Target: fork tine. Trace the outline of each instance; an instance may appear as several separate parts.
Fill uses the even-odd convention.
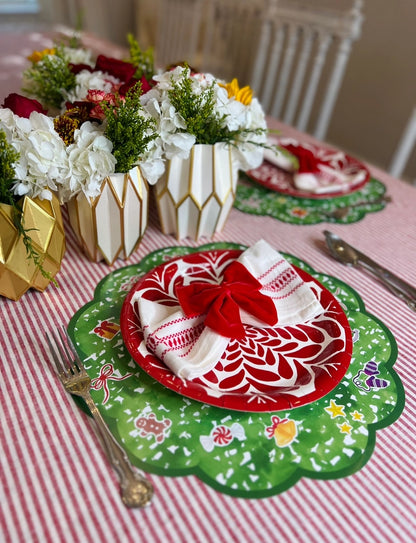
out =
[[[57,333],[60,339],[60,343],[61,347],[62,355],[65,360],[68,370],[72,375],[78,373],[78,368],[75,362],[73,354],[69,349],[63,332],[59,327]]]
[[[59,374],[63,375],[68,378],[68,371],[62,361],[62,353],[57,344],[55,336],[52,333],[53,343],[48,334],[45,334],[47,342],[49,346],[51,354],[57,370]]]
[[[67,354],[72,363],[72,366],[76,368],[77,371],[81,374],[87,374],[87,373],[83,364],[70,337],[67,331],[62,324],[62,330],[59,330],[59,332]]]

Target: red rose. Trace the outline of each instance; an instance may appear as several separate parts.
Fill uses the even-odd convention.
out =
[[[151,90],[156,82],[147,80],[145,76],[142,76],[142,77],[140,80],[142,84],[142,94],[144,94]]]
[[[28,98],[24,96],[20,95],[16,93],[10,93],[5,99],[2,107],[7,108],[13,111],[13,113],[21,117],[29,118],[31,113],[34,111],[36,111],[43,114],[47,114],[47,111],[43,107],[37,100]]]
[[[133,76],[136,70],[136,69],[131,63],[116,59],[104,56],[105,55],[99,55],[97,59],[96,64],[94,70],[99,70],[108,73],[124,82],[129,81]]]
[[[138,80],[134,78],[133,78],[128,81],[122,85],[120,86],[119,91],[120,96],[125,96],[129,90],[137,84]],[[143,77],[139,80],[141,83],[141,93],[142,95],[148,92],[154,86],[144,77],[146,76],[141,76]]]
[[[90,72],[94,71],[93,70],[91,66],[86,64],[75,64],[71,63],[70,62],[69,67],[72,73],[76,75],[82,71],[84,70],[88,70]]]

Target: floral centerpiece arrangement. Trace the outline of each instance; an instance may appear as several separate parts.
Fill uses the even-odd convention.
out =
[[[0,126],[7,131],[9,140],[20,154],[21,159],[16,165],[16,177],[18,181],[14,188],[16,194],[51,199],[51,191],[57,191],[63,203],[82,190],[89,197],[98,196],[100,180],[111,173],[128,171],[139,163],[149,183],[154,183],[163,171],[161,152],[157,143],[156,123],[141,105],[140,96],[151,87],[149,81],[153,74],[151,51],[142,52],[133,38],[129,37],[130,41],[131,61],[124,61],[99,55],[94,65],[91,51],[82,48],[60,46],[31,54],[32,65],[25,73],[25,91],[36,98],[30,98],[13,93],[6,98],[0,113]]]
[[[115,95],[110,99],[100,101],[100,117],[92,118],[80,105],[70,108],[60,115],[53,118],[39,111],[39,103],[19,95],[10,95],[5,101],[4,106],[0,111],[0,126],[6,133],[8,140],[18,153],[20,158],[15,162],[15,181],[12,190],[15,195],[51,199],[53,191],[58,194],[61,202],[66,202],[82,190],[89,197],[95,197],[99,194],[101,181],[110,174],[129,171],[133,166],[139,164],[150,183],[155,182],[164,170],[160,147],[154,143],[158,136],[155,130],[156,124],[140,103],[141,90],[139,82],[123,97]],[[89,101],[88,108],[93,104]]]
[[[94,260],[104,259],[111,264],[115,258],[129,256],[143,234],[147,223],[148,184],[156,186],[156,195],[163,231],[175,232],[176,228],[167,224],[174,215],[185,225],[177,237],[209,235],[221,229],[234,200],[238,171],[254,168],[263,160],[263,149],[267,144],[267,129],[263,110],[249,87],[239,88],[237,81],[226,83],[209,74],[196,73],[187,66],[177,66],[155,75],[152,50],[142,51],[133,37],[129,35],[130,59],[122,60],[99,55],[94,59],[92,52],[73,43],[69,45],[57,44],[54,48],[34,53],[30,56],[31,65],[24,73],[23,95],[13,94],[7,97],[0,112],[0,129],[4,130],[7,140],[19,156],[14,165],[13,195],[50,200],[57,194],[60,202],[68,204],[70,222],[83,249]],[[132,211],[127,202],[140,200],[140,212]],[[132,239],[109,239],[115,233],[116,237],[126,234]],[[100,213],[104,224],[102,228],[95,224]],[[108,227],[110,215],[114,216],[115,226]],[[199,231],[192,232],[196,220]],[[162,213],[165,202],[170,209]],[[94,240],[89,232],[98,233]]]
[[[175,233],[178,239],[189,236],[197,239],[201,236],[211,236],[222,229],[234,200],[239,170],[247,170],[259,166],[263,159],[263,151],[267,144],[267,129],[265,116],[261,106],[249,87],[240,88],[236,79],[228,84],[209,74],[195,73],[187,66],[178,66],[172,70],[154,76],[155,86],[142,96],[142,103],[156,121],[163,154],[167,161],[164,175],[156,184],[156,196],[161,224],[165,233]]]
[[[65,110],[68,102],[86,101],[109,98],[115,94],[125,96],[126,92],[140,80],[143,93],[151,88],[151,82],[154,71],[153,49],[142,51],[134,37],[130,33],[127,38],[129,43],[129,60],[120,60],[99,54],[95,60],[92,51],[81,46],[78,40],[72,40],[68,46],[60,42],[53,48],[34,52],[28,58],[31,62],[31,66],[23,73],[23,91],[25,95],[36,99],[53,114]]]
[[[25,90],[37,99],[14,94],[7,97],[0,112],[0,127],[6,132],[7,140],[21,157],[15,163],[15,181],[11,190],[16,195],[52,200],[52,194],[57,194],[61,203],[84,200],[83,208],[90,207],[90,219],[97,206],[97,200],[115,175],[121,191],[130,194],[127,185],[132,187],[134,200],[140,199],[142,208],[147,207],[147,183],[154,184],[163,172],[164,168],[155,119],[142,107],[141,98],[144,88],[151,88],[148,79],[153,74],[148,54],[142,54],[136,43],[131,40],[131,61],[124,61],[99,55],[93,66],[88,51],[62,46],[34,54],[31,67],[25,74]],[[147,223],[147,209],[139,212],[142,217],[138,239],[143,233]],[[116,228],[111,230],[122,234],[126,225],[118,228],[121,218],[115,213]],[[125,202],[115,198],[121,214],[127,214]],[[136,244],[130,240],[123,256],[128,256]],[[74,228],[82,246],[84,236],[78,230],[79,225]],[[110,264],[114,258],[103,256]],[[98,227],[90,224],[89,229],[95,231]],[[103,217],[107,225],[112,217]],[[108,214],[114,214],[113,208]]]
[[[161,139],[164,155],[169,159],[174,157],[187,158],[193,145],[222,143],[233,147],[236,164],[241,170],[256,168],[263,159],[263,149],[267,143],[267,126],[264,112],[257,98],[253,97],[253,93],[249,86],[240,88],[235,78],[230,84],[217,79],[211,74],[193,73],[189,67],[178,66],[152,78],[157,84],[142,97],[142,102],[157,122],[157,130]]]

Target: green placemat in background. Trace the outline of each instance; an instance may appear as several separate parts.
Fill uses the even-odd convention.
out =
[[[252,181],[246,175],[240,174],[241,180],[238,186],[234,207],[239,210],[250,214],[273,217],[283,222],[300,225],[310,225],[325,222],[329,223],[348,224],[359,221],[364,218],[366,214],[383,210],[386,203],[372,203],[385,194],[386,188],[382,182],[372,178],[363,188],[347,195],[324,199],[301,198],[285,195],[268,189]],[[368,202],[367,204],[359,207],[351,208],[346,216],[341,219],[329,216],[336,210],[362,202]]]

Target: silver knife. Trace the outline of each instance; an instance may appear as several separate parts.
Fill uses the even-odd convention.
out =
[[[325,230],[324,233],[327,245],[332,256],[342,263],[362,268],[376,276],[391,292],[401,299],[405,301],[409,308],[416,312],[416,288],[412,286],[347,243],[335,234]]]

